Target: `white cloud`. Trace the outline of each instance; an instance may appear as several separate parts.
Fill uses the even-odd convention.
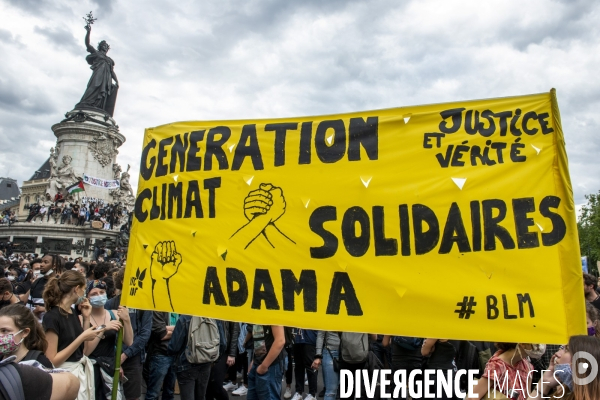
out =
[[[596,79],[600,56],[599,28],[596,24],[600,3],[585,1],[409,1],[312,1],[294,2],[267,0],[198,2],[190,0],[168,2],[89,0],[78,2],[56,1],[0,0],[0,51],[3,55],[0,76],[0,175],[10,167],[11,175],[22,182],[43,162],[54,139],[50,127],[79,101],[91,73],[85,60],[83,16],[92,9],[98,20],[93,26],[92,43],[107,39],[121,86],[115,116],[127,141],[120,150],[119,163],[132,165],[135,183],[144,128],[175,121],[277,117],[322,114],[469,99],[496,97],[544,92],[557,87],[576,203],[584,203],[584,194],[600,190],[600,117],[597,112],[600,100],[600,82]]]

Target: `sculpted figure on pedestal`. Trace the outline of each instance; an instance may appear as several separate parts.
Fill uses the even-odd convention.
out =
[[[120,185],[122,190],[126,192],[129,196],[135,197],[133,190],[129,182],[130,174],[128,173],[130,169],[130,165],[128,163],[128,166],[127,171],[123,172],[121,176],[121,178]]]
[[[119,180],[122,170],[120,165],[116,163],[114,163],[112,168],[113,170],[113,176],[115,180]]]
[[[51,148],[50,150],[50,154],[49,163],[51,167],[50,172],[50,178],[55,178],[57,175],[57,168],[59,152],[58,148],[57,147],[55,152],[55,148]]]
[[[78,177],[76,176],[72,165],[70,164],[72,160],[71,156],[65,155],[62,159],[63,165],[58,168],[56,177],[55,184],[57,190],[61,190],[69,186],[78,181]]]

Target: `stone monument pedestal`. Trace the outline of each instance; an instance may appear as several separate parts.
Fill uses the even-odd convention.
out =
[[[49,187],[47,193],[53,198],[56,193],[68,184],[77,183],[72,179],[61,177],[60,170],[65,164],[65,157],[71,157],[70,163],[75,177],[82,178],[84,174],[104,180],[121,180],[121,169],[116,162],[119,147],[126,141],[125,136],[120,133],[114,119],[100,109],[76,109],[67,113],[65,119],[51,127],[57,139],[55,151],[55,164],[59,173],[49,179]],[[80,196],[90,197],[102,200],[107,203],[112,203],[114,200],[109,189],[89,185],[85,185],[85,194],[81,192]]]

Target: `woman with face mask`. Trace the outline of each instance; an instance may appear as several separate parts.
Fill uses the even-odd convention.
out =
[[[129,347],[133,342],[133,332],[129,316],[129,312],[125,307],[121,307],[117,310],[106,310],[104,306],[107,300],[107,284],[102,280],[94,280],[87,285],[87,298],[92,308],[90,316],[91,322],[93,326],[105,326],[103,334],[91,340],[83,353],[94,361],[95,397],[99,399],[107,398],[111,394],[112,382],[112,378],[114,370],[115,354],[115,348],[118,331],[124,327],[123,338],[123,343]],[[80,318],[83,323],[83,317]]]
[[[511,399],[518,400],[525,400],[532,386],[530,371],[535,370],[530,359],[539,359],[545,353],[545,345],[541,344],[503,343],[495,343],[498,350],[487,363],[482,376],[474,387],[473,391],[477,394],[479,399],[483,398],[487,395],[492,399],[495,393],[501,393]],[[503,386],[502,390],[496,383],[498,382]],[[514,392],[507,393],[513,389],[519,389]],[[504,385],[505,378],[509,386]],[[489,385],[490,393],[488,393],[488,386]]]
[[[548,371],[546,371],[534,391],[530,394],[529,399],[552,398],[570,400],[587,400],[600,398],[600,374],[595,371],[596,375],[593,379],[589,379],[594,371],[590,366],[592,359],[596,360],[596,364],[600,362],[600,339],[593,336],[580,335],[571,337],[568,344],[564,346],[554,355]],[[579,357],[574,360],[572,356],[578,353],[586,355],[586,357]]]
[[[43,297],[47,311],[43,320],[43,325],[48,343],[48,347],[45,354],[55,367],[65,369],[75,375],[81,381],[77,400],[93,399],[94,387],[94,374],[92,362],[84,355],[84,351],[89,347],[91,342],[104,334],[104,329],[92,326],[90,317],[92,309],[89,301],[85,296],[85,290],[86,280],[81,274],[75,271],[66,271],[58,277],[54,276],[47,282],[43,293]],[[78,307],[81,313],[81,322],[75,313],[74,304]]]
[[[600,337],[599,320],[599,314],[597,309],[590,303],[586,301],[586,320],[587,324],[588,336]]]
[[[44,354],[48,346],[42,326],[36,320],[31,312],[26,306],[20,304],[16,304],[5,307],[0,310],[0,360],[14,355],[16,358],[15,362],[33,360],[37,361],[45,367],[50,369],[54,368],[52,364]]]

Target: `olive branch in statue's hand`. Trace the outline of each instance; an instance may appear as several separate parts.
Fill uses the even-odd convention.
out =
[[[84,17],[83,18],[86,23],[85,29],[89,31],[91,29],[91,25],[98,19],[93,17],[92,11],[91,11]]]

